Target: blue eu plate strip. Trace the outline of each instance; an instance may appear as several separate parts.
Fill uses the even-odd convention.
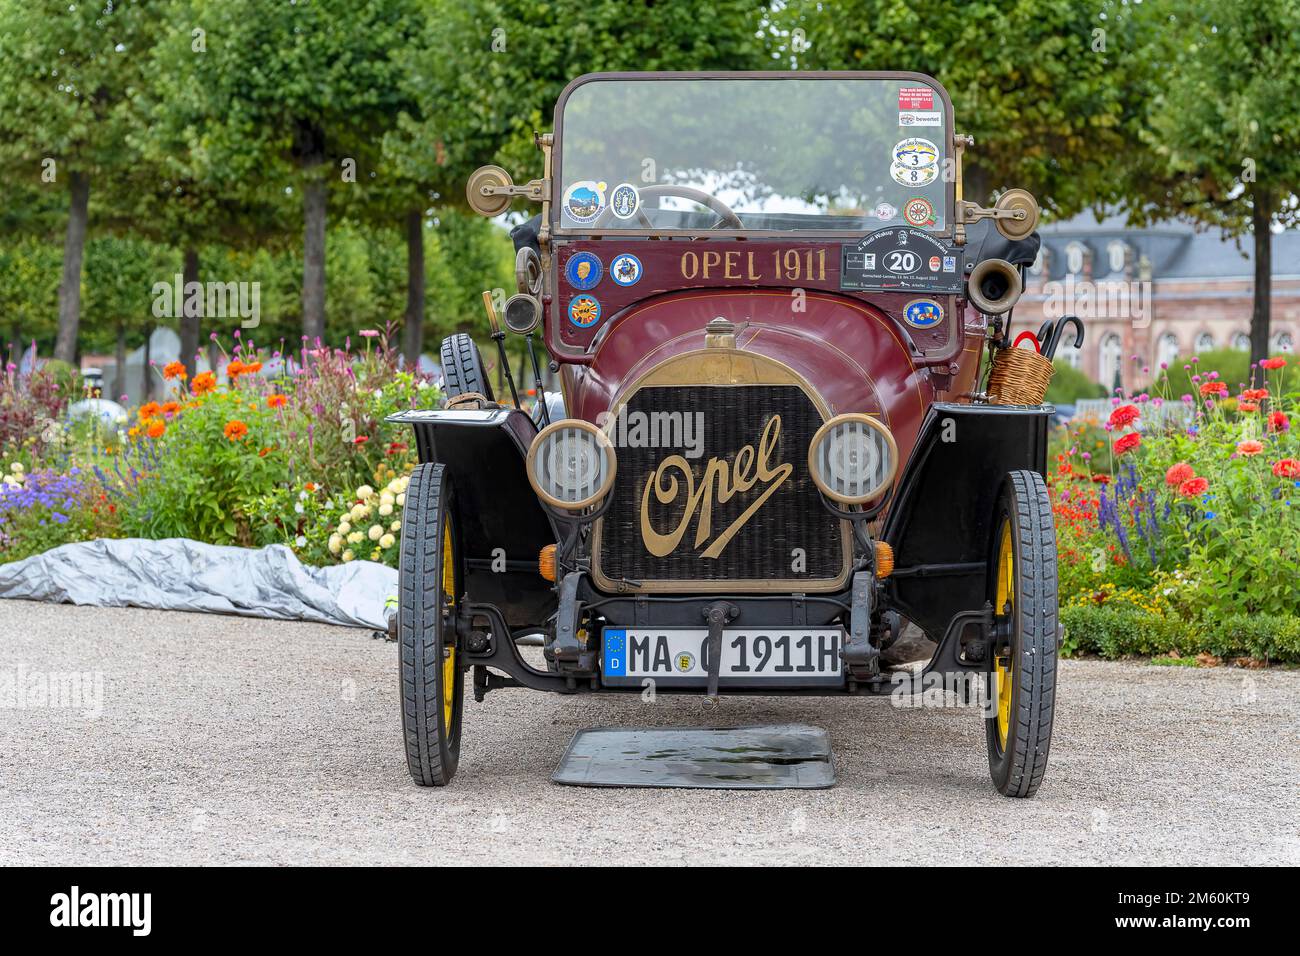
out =
[[[626,676],[626,652],[627,646],[626,633],[625,629],[605,629],[603,633],[604,655],[604,675],[609,676]]]

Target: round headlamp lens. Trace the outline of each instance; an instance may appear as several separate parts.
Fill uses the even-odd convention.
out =
[[[872,417],[861,414],[846,414],[834,418],[824,424],[814,436],[810,444],[809,459],[810,472],[820,490],[835,501],[846,504],[862,504],[880,496],[889,486],[896,472],[898,455],[893,437],[885,426]]]
[[[555,507],[577,511],[596,502],[605,496],[612,485],[615,469],[615,456],[612,444],[604,432],[588,422],[574,419],[566,419],[552,424],[537,435],[529,451],[528,472],[531,485],[542,500]]]

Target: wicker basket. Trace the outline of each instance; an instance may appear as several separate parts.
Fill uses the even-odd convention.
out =
[[[1054,369],[1052,362],[1033,349],[1011,347],[998,349],[995,353],[986,391],[990,403],[1010,405],[1038,405],[1043,403]]]

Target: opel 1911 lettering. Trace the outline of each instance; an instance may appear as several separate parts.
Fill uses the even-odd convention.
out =
[[[472,208],[497,217],[519,199],[540,204],[540,214],[515,229],[517,292],[498,307],[484,294],[498,346],[508,331],[526,337],[539,390],[533,411],[494,391],[478,349],[466,334],[442,343],[447,407],[394,416],[413,427],[419,453],[402,530],[399,621],[403,727],[410,773],[420,785],[448,784],[459,763],[467,671],[475,700],[514,687],[568,694],[670,694],[879,695],[945,678],[987,677],[990,705],[983,714],[992,782],[1006,796],[1032,796],[1045,774],[1052,727],[1058,639],[1054,529],[1044,477],[1050,407],[1041,400],[1051,362],[1008,341],[1009,314],[1038,248],[1038,203],[1023,189],[1006,190],[991,207],[963,199],[961,165],[973,141],[956,130],[950,97],[936,80],[912,72],[593,74],[573,80],[557,100],[553,133],[537,134],[542,175],[520,186],[499,166],[481,167],[466,186]],[[917,672],[892,673],[880,658],[910,621],[936,643],[932,658]],[[543,653],[530,664],[517,641],[541,634]],[[559,375],[560,391],[542,395],[540,362]]]

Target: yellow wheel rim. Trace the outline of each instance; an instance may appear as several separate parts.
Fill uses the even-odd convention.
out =
[[[457,676],[454,640],[450,641],[446,640],[448,626],[452,626],[452,622],[444,622],[443,698],[444,712],[444,727],[450,732],[454,707],[455,683]],[[445,606],[450,609],[454,600],[455,585],[450,521],[444,527],[442,554],[442,587]]]
[[[1011,535],[1011,524],[1009,520],[1003,524],[998,553],[995,598],[995,615],[1010,615],[1014,608],[1014,557]],[[1012,656],[1007,655],[1005,667],[1001,656],[995,657],[998,702],[996,719],[1000,746],[1005,751],[1009,734],[1011,707],[1013,671]]]

